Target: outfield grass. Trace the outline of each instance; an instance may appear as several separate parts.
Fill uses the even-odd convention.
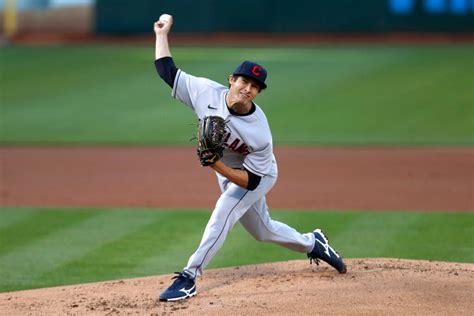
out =
[[[226,77],[243,58],[256,60],[264,64],[269,70],[268,89],[255,99],[264,108],[271,125],[275,144],[372,145],[473,145],[473,101],[474,45],[463,45],[332,46],[297,47],[293,48],[175,47],[173,52],[177,65],[192,74],[208,77],[225,84]],[[0,144],[186,144],[195,131],[193,113],[170,97],[170,90],[158,77],[153,66],[154,48],[138,46],[3,47],[0,51],[0,91],[1,105]]]
[[[164,274],[181,270],[199,243],[209,215],[208,211],[132,209],[16,209],[2,208],[0,214],[0,292],[96,281]],[[318,227],[322,227],[329,236],[332,243],[346,258],[377,257],[389,257],[464,262],[474,262],[473,240],[474,232],[474,213],[447,213],[395,212],[385,213],[363,212],[301,212],[279,211],[272,213],[273,218],[285,222],[303,233]],[[232,266],[305,258],[305,254],[299,254],[272,244],[261,243],[252,239],[238,224],[230,235],[224,246],[214,259],[209,268]]]

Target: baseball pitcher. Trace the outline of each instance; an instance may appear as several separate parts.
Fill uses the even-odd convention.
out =
[[[265,114],[254,100],[266,87],[267,70],[259,64],[251,61],[243,61],[228,77],[228,87],[208,79],[193,76],[176,67],[169,48],[168,35],[173,23],[173,17],[164,13],[154,25],[154,31],[156,36],[155,57],[155,66],[159,76],[172,88],[172,96],[183,103],[195,113],[199,121],[198,142],[197,155],[201,165],[214,170],[221,192],[205,230],[200,245],[192,255],[181,273],[177,273],[171,286],[159,296],[160,301],[176,301],[197,295],[196,280],[221,247],[233,226],[238,222],[258,241],[271,242],[301,253],[306,253],[309,258],[318,264],[320,258],[341,273],[346,273],[346,267],[341,257],[328,243],[327,239],[320,229],[303,234],[283,223],[271,219],[269,214],[265,196],[275,184],[278,174],[277,164],[273,151],[272,135]]]

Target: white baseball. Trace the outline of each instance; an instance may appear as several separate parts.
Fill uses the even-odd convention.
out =
[[[159,17],[159,21],[163,23],[168,23],[170,21],[171,17],[169,14],[163,14]]]

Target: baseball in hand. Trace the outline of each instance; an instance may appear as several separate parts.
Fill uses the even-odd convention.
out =
[[[162,14],[159,18],[159,22],[163,23],[164,24],[168,23],[170,21],[171,17],[169,14]]]

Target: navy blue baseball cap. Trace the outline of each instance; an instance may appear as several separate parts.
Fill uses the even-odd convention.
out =
[[[265,89],[267,86],[265,82],[267,76],[267,72],[263,67],[256,63],[251,61],[245,61],[239,65],[235,70],[233,73],[234,76],[244,76],[254,80],[258,83],[261,88],[261,89]]]

